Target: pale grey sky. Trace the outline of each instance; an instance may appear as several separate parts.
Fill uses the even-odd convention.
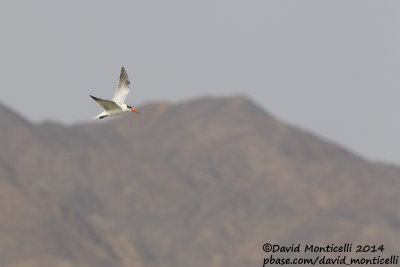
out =
[[[400,107],[400,1],[337,0],[333,1],[309,0],[258,0],[241,1],[227,0],[204,0],[76,1],[14,1],[2,0],[0,4],[0,75],[1,101],[33,121],[53,120],[66,123],[83,122],[102,111],[89,97],[89,93],[104,98],[113,96],[120,68],[124,64],[133,82],[134,88],[126,102],[136,105],[159,100],[179,101],[206,95],[226,96],[239,93],[247,95],[280,119],[302,127],[330,140],[343,145],[367,158],[400,164],[400,125],[399,121]]]

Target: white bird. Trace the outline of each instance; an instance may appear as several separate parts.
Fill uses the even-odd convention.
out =
[[[122,67],[119,80],[118,87],[112,99],[113,100],[105,100],[89,95],[104,108],[103,112],[93,118],[94,119],[98,119],[96,118],[102,119],[102,118],[114,116],[122,114],[128,111],[132,111],[138,114],[140,113],[130,105],[125,104],[125,99],[128,94],[130,90],[130,81],[125,69]]]

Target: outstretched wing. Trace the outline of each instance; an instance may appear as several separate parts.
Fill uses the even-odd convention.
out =
[[[120,109],[120,108],[114,101],[106,100],[101,99],[90,95],[93,99],[94,100],[98,103],[107,111],[116,110]]]
[[[119,105],[120,105],[124,104],[126,96],[127,96],[130,90],[130,81],[125,69],[122,67],[119,80],[118,87],[112,99],[113,101]]]

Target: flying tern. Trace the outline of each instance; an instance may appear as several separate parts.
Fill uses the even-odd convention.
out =
[[[138,114],[140,113],[130,105],[124,103],[125,99],[128,94],[130,90],[130,81],[128,76],[124,67],[122,67],[119,80],[118,87],[112,99],[113,100],[106,100],[95,97],[91,95],[89,96],[104,108],[103,112],[93,118],[94,119],[102,119],[102,118],[114,116],[122,114],[128,111],[132,111]]]

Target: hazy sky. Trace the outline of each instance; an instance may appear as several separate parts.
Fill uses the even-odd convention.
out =
[[[86,121],[102,110],[88,95],[92,94],[102,98],[112,97],[117,83],[120,67],[125,66],[133,82],[134,88],[126,102],[135,105],[158,100],[180,101],[206,95],[226,96],[239,93],[247,95],[277,117],[349,148],[365,157],[400,164],[400,29],[400,1],[337,0],[333,1],[310,0],[272,1],[197,0],[85,1],[13,1],[1,0],[0,5],[0,84],[1,92],[0,101],[34,121],[52,120],[69,123]]]

